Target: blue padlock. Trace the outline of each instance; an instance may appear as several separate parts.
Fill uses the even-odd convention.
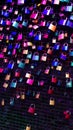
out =
[[[45,8],[43,12],[44,15],[49,15],[50,13],[51,8],[52,7],[49,6],[45,7]]]
[[[64,43],[62,47],[63,52],[64,51],[68,51],[68,43]]]
[[[15,48],[15,49],[19,49],[20,48],[20,44],[18,43],[16,43]]]
[[[15,31],[11,32],[12,37],[13,36],[16,36],[18,34],[16,33],[18,32]]]
[[[61,59],[65,61],[67,59],[67,55],[63,53],[61,53],[60,58]]]
[[[30,50],[27,55],[27,59],[31,59],[32,55],[32,52]]]
[[[72,56],[73,58],[73,49],[69,50],[69,56]]]
[[[39,61],[39,53],[37,52],[36,51],[33,55],[32,60],[37,61]]]
[[[4,11],[3,17],[4,15],[7,19],[9,16],[9,11]]]
[[[73,22],[73,12],[70,16],[70,20],[72,20]]]
[[[57,42],[54,46],[54,50],[59,50],[60,48],[60,44],[58,43]]]
[[[30,12],[29,7],[25,7],[24,12],[26,14],[30,14]]]
[[[22,21],[22,15],[20,13],[17,18],[17,21],[20,22]]]
[[[8,46],[8,50],[12,50],[13,48],[12,44],[9,44]]]
[[[14,65],[14,61],[12,60],[8,63],[7,68],[9,69],[13,69]]]
[[[40,45],[37,47],[38,51],[42,51],[44,47],[45,46]]]
[[[66,87],[68,88],[72,88],[73,87],[73,83],[71,78],[70,78],[66,80]]]
[[[4,26],[6,25],[6,21],[4,19],[0,19],[0,24]]]
[[[56,58],[55,58],[52,63],[52,66],[56,67],[57,65],[58,67],[59,60]]]
[[[21,59],[21,60],[18,65],[18,68],[24,69],[25,65],[25,63],[24,59]]]
[[[34,39],[34,40],[39,41],[41,40],[42,36],[41,32],[39,31],[35,34]]]
[[[13,106],[14,104],[14,97],[10,98],[10,105]]]
[[[12,3],[14,1],[12,0],[6,0],[6,3]]]
[[[73,21],[69,20],[67,20],[66,26],[73,28]]]
[[[17,23],[14,19],[14,21],[12,21],[12,27],[17,28],[18,28],[18,21]]]
[[[28,23],[28,20],[24,19],[26,20],[23,20],[22,25],[25,27],[27,27]]]
[[[10,88],[16,88],[17,84],[17,80],[15,79],[13,79],[10,84]]]

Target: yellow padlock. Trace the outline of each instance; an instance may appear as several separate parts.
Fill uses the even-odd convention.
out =
[[[26,130],[31,130],[31,126],[29,125],[27,125],[26,128]]]
[[[1,105],[2,106],[6,105],[5,104],[4,98],[3,100],[2,98]]]
[[[50,98],[49,104],[50,106],[54,106],[55,105],[55,101],[54,98]]]
[[[25,92],[21,92],[20,95],[20,97],[23,101],[25,98]]]
[[[65,76],[66,78],[70,78],[70,74],[67,72],[66,71]]]

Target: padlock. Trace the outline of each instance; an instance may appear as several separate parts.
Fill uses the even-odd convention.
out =
[[[45,21],[44,19],[40,21],[39,26],[44,27],[45,27],[46,23],[46,19]]]
[[[56,57],[52,62],[52,66],[56,66],[54,67],[58,66],[59,61]]]
[[[60,58],[61,59],[65,61],[67,59],[67,55],[63,53],[61,53]]]
[[[12,60],[10,61],[9,62],[7,66],[8,69],[13,69],[14,65],[14,61]]]
[[[55,36],[53,39],[52,37],[52,43],[56,43],[57,38],[56,40]]]
[[[54,46],[54,50],[60,50],[60,44],[58,43],[57,42]]]
[[[15,56],[16,54],[16,49],[14,48],[12,52],[12,55]]]
[[[37,92],[35,96],[36,99],[39,99],[40,97],[40,92]]]
[[[25,64],[29,64],[30,60],[29,62],[29,59],[25,59]]]
[[[64,111],[65,120],[66,119],[70,119],[71,115],[71,112],[68,110]]]
[[[32,86],[34,82],[34,77],[32,75],[30,79],[29,77],[26,82],[28,85]]]
[[[22,22],[22,17],[23,19],[22,14],[20,14],[16,17],[18,18],[16,19],[18,22]]]
[[[54,21],[52,22],[51,22],[48,28],[50,30],[54,32],[55,32],[57,27],[57,23]]]
[[[68,88],[72,88],[73,87],[72,78],[68,78],[67,80],[66,78],[66,87]]]
[[[8,63],[8,58],[5,57],[3,61],[5,62],[3,63]]]
[[[31,78],[31,72],[29,70],[27,73],[26,71],[25,77],[27,78]]]
[[[4,46],[4,47],[2,51],[4,53],[8,52],[7,51],[7,46]]]
[[[49,103],[50,106],[54,106],[55,104],[55,99],[51,97]]]
[[[5,105],[5,101],[6,100],[2,99],[1,104],[1,106],[4,106]]]
[[[15,79],[13,79],[10,84],[10,88],[16,88],[17,84],[17,80]]]
[[[58,37],[58,41],[63,40],[65,38],[64,31],[60,31]]]
[[[18,78],[19,78],[21,74],[19,69],[16,69],[15,74],[14,76]]]
[[[14,97],[10,97],[10,105],[13,106],[14,104]]]
[[[25,92],[20,92],[20,97],[23,101],[25,98]]]
[[[72,12],[72,7],[73,9],[72,3],[68,3],[67,7],[66,5],[65,7],[65,11],[70,12]]]
[[[39,61],[39,53],[37,52],[35,52],[32,57],[32,60],[37,61]]]
[[[49,74],[50,72],[50,67],[49,66],[45,69],[44,73],[46,74]]]
[[[57,77],[54,75],[53,74],[51,81],[53,83],[57,83]]]
[[[70,73],[68,72],[65,73],[65,78],[70,78]]]
[[[27,55],[28,53],[28,49],[23,49],[22,54],[23,54]]]
[[[48,94],[53,94],[54,93],[54,89],[51,85],[48,90]]]
[[[11,19],[7,18],[9,19],[6,19],[6,24],[7,26],[11,26]]]
[[[14,19],[12,22],[12,27],[17,28],[18,28],[18,21],[17,23]]]
[[[41,57],[41,61],[44,61],[44,63],[47,59],[47,53],[43,53]]]
[[[17,3],[17,5],[23,5],[25,2],[25,0],[18,0]]]
[[[73,45],[73,33],[70,37],[70,43],[72,43]]]
[[[9,72],[5,77],[5,81],[9,81],[11,76],[11,74]]]
[[[59,5],[60,4],[60,0],[54,0],[53,3],[55,5]]]
[[[51,46],[50,46],[47,51],[47,54],[52,55],[53,51],[53,47]]]
[[[60,80],[57,81],[57,86],[61,86],[62,85],[62,81]]]
[[[28,58],[26,59],[31,59],[32,57],[32,53],[33,52],[29,51],[26,57]]]
[[[57,71],[61,71],[62,69],[62,64],[60,63],[58,63],[58,66],[56,68]]]
[[[23,36],[22,33],[19,33],[17,37],[17,41],[23,40],[22,39]]]
[[[50,14],[51,8],[50,6],[46,6],[43,12],[43,14],[48,16]]]
[[[66,26],[66,23],[68,18],[65,16],[64,16],[59,20],[58,24],[64,26]]]
[[[68,19],[66,23],[66,27],[67,26],[71,28],[73,28],[73,22],[72,21]]]
[[[0,73],[3,73],[4,69],[3,67],[0,67]]]
[[[69,43],[64,43],[62,47],[63,52],[64,51],[68,51],[68,47],[69,49],[68,44]]]
[[[21,60],[18,65],[18,68],[24,69],[25,65],[25,63],[24,59],[21,59]]]
[[[30,15],[30,19],[37,19],[38,15],[38,10],[33,10],[32,14]]]
[[[4,82],[3,86],[4,88],[8,88],[8,84],[9,86],[8,82]]]
[[[27,125],[25,130],[31,130],[31,126],[29,125]]]
[[[70,49],[69,52],[69,56],[72,57],[73,57],[73,49]]]
[[[27,19],[23,20],[22,25],[22,26],[27,27],[28,25],[28,20]]]
[[[38,86],[44,86],[44,81],[42,80],[40,81],[38,81]]]
[[[39,41],[41,40],[42,36],[41,32],[39,31],[38,30],[34,36],[34,40]]]
[[[71,67],[73,67],[73,61],[71,61],[70,64]]]
[[[47,0],[42,0],[41,3],[42,5],[46,5],[47,4]]]
[[[25,6],[24,13],[26,14],[30,14],[30,10],[28,6]]]
[[[33,114],[35,113],[35,104],[31,104],[28,109],[28,113]]]

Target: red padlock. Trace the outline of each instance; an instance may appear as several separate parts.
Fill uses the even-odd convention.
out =
[[[31,104],[28,109],[28,113],[33,114],[35,113],[35,104]]]
[[[51,81],[53,83],[57,83],[57,79],[55,75],[53,75]]]
[[[54,90],[52,86],[50,86],[48,92],[48,94],[53,94],[54,92]]]
[[[20,77],[20,70],[18,68],[15,72],[15,77]]]

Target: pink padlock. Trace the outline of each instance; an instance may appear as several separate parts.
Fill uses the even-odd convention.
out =
[[[34,78],[33,75],[30,79],[29,77],[26,82],[27,84],[32,86],[34,82]]]
[[[42,0],[41,3],[42,5],[46,5],[47,4],[47,0]]]
[[[6,21],[6,25],[10,26],[11,24],[11,19],[7,19]]]

